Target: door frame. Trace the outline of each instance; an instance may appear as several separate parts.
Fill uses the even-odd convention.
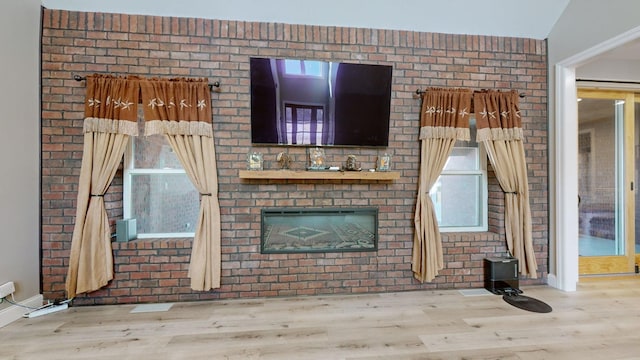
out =
[[[553,132],[550,136],[550,171],[550,201],[551,205],[550,220],[550,228],[551,232],[549,262],[548,285],[566,291],[575,291],[579,280],[578,263],[578,237],[577,174],[577,97],[576,68],[599,55],[640,37],[640,26],[586,50],[556,63],[553,68],[555,73],[553,108],[554,120],[550,127]]]
[[[580,98],[619,100],[625,100],[622,129],[622,145],[623,149],[622,174],[622,184],[617,183],[615,187],[622,186],[623,196],[622,219],[624,226],[622,235],[625,251],[624,255],[579,257],[579,275],[609,274],[632,273],[634,269],[635,259],[635,192],[633,188],[635,169],[634,154],[635,132],[635,117],[634,113],[635,101],[635,95],[633,91],[608,90],[590,87],[582,87],[577,90]]]

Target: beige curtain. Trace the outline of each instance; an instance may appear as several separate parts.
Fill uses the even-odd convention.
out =
[[[68,298],[74,298],[76,294],[94,291],[106,285],[113,277],[113,257],[111,245],[111,233],[103,197],[111,182],[122,159],[129,137],[137,134],[137,108],[139,97],[139,86],[136,79],[127,79],[104,75],[87,76],[87,91],[85,104],[84,135],[83,153],[78,190],[75,225],[72,237],[68,272],[66,280],[66,290]]]
[[[469,114],[471,110],[471,91],[463,89],[428,89],[423,96],[421,112],[420,136],[421,146],[421,159],[417,200],[414,220],[415,230],[412,258],[412,269],[415,278],[421,282],[428,282],[433,280],[444,266],[441,238],[432,200],[429,195],[429,191],[437,180],[457,140],[469,140]]]
[[[199,216],[192,248],[189,272],[192,290],[204,291],[220,287],[221,258],[220,239],[220,215],[216,164],[211,117],[211,95],[207,79],[183,79],[161,80],[150,79],[141,81],[145,123],[145,135],[164,134],[179,158],[189,177],[201,195]]]
[[[505,194],[505,230],[508,249],[511,254],[519,260],[520,273],[535,278],[537,277],[537,266],[532,239],[532,230],[528,183],[527,168],[523,144],[523,135],[522,124],[519,107],[519,95],[515,92],[484,91],[474,94],[474,105],[478,130],[477,141],[483,143],[502,189]]]

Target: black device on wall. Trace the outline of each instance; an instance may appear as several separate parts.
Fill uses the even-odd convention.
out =
[[[253,144],[275,145],[388,147],[392,72],[392,66],[384,65],[343,63],[296,59],[250,58],[251,99],[251,138]]]

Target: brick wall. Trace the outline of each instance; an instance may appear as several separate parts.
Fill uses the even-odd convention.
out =
[[[191,292],[187,275],[191,239],[138,240],[128,243],[113,243],[116,278],[104,289],[75,298],[78,304],[154,302],[226,298],[399,291],[426,289],[483,287],[482,258],[505,252],[502,194],[492,173],[490,177],[490,232],[443,234],[445,268],[432,283],[421,284],[413,279],[411,269],[414,212],[419,166],[419,101],[414,90],[430,86],[505,89],[515,89],[527,95],[521,101],[529,175],[534,236],[540,280],[520,280],[530,284],[543,283],[547,270],[548,235],[547,210],[547,59],[545,42],[531,39],[441,34],[383,30],[75,12],[45,10],[43,15],[42,66],[42,252],[43,293],[46,298],[62,298],[75,212],[75,203],[83,139],[82,130],[84,83],[73,80],[74,74],[109,73],[122,75],[206,77],[222,86],[212,93],[214,129],[222,220],[222,288],[207,292]],[[240,181],[238,171],[245,168],[246,153],[255,150],[264,153],[266,168],[276,168],[275,157],[282,147],[252,147],[250,140],[249,60],[250,56],[302,58],[393,65],[390,144],[393,169],[401,173],[401,179],[391,182],[339,180],[256,180]],[[260,208],[285,206],[312,207],[345,207],[374,206],[379,208],[379,250],[375,252],[260,255]],[[340,164],[348,154],[356,154],[364,167],[373,166],[378,149],[326,148],[328,161]],[[122,216],[122,179],[119,171],[105,198],[112,223]],[[304,148],[287,149],[301,168]]]

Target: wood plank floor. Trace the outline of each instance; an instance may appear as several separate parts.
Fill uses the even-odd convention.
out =
[[[640,276],[610,280],[581,282],[576,292],[563,292],[545,286],[523,287],[525,295],[541,300],[552,306],[554,311],[544,314],[525,311],[509,305],[496,295],[469,296],[455,290],[336,296],[284,298],[176,303],[167,311],[130,313],[137,305],[77,307],[36,318],[19,320],[0,329],[0,359],[279,359],[345,359],[349,360],[483,359],[640,359]]]

